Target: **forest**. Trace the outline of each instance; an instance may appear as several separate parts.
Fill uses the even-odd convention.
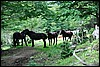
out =
[[[99,64],[99,1],[1,1],[1,66],[98,66]],[[14,42],[14,33],[18,32],[21,33],[25,32],[24,33],[25,35],[26,43],[24,42],[25,40],[23,40],[22,39],[23,43],[21,42],[22,36],[22,34],[15,37],[20,39],[18,40],[16,38]],[[68,32],[72,32],[72,35]],[[50,37],[52,37],[51,42],[50,39]],[[66,40],[64,40],[64,36],[65,35],[65,38]],[[19,46],[18,44],[17,40],[18,41],[19,41]],[[51,34],[50,36],[49,38],[49,34]],[[56,34],[53,34],[55,33],[56,31]],[[56,40],[54,39],[55,37],[56,39]],[[64,34],[63,33],[65,32],[65,34]],[[51,45],[50,44],[52,41]],[[85,35],[84,33],[85,31]],[[15,43],[16,41],[16,45]]]

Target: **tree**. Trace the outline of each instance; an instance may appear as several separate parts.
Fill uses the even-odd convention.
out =
[[[61,22],[63,22],[67,20],[67,21],[72,21],[70,20],[75,19],[75,21],[79,22],[79,21],[83,20],[88,21],[86,20],[89,16],[91,19],[91,16],[93,16],[97,19],[97,23],[99,23],[99,19],[98,21],[99,15],[99,2],[97,1],[57,1],[58,5],[60,5],[60,9],[59,7],[58,12],[59,13],[57,17],[57,20],[59,18]],[[69,23],[71,24],[73,22]],[[87,23],[86,21],[85,23]],[[62,17],[64,18],[61,18]]]
[[[2,28],[7,27],[9,25],[13,26],[15,24],[12,24],[16,21],[15,25],[17,22],[19,26],[20,25],[23,19],[24,20],[30,20],[32,18],[37,18],[35,17],[39,18],[40,15],[41,17],[42,18],[47,20],[52,19],[53,15],[54,17],[54,12],[48,9],[47,2],[45,1],[1,1],[1,21],[2,19],[1,25],[2,23]]]
[[[27,27],[28,25],[32,25],[29,27],[37,27],[41,28],[41,26],[44,30],[49,29],[52,31],[58,30],[61,29],[66,29],[66,30],[70,28],[72,30],[77,28],[78,26],[79,28],[79,23],[82,21],[84,21],[84,25],[88,23],[89,21],[90,23],[89,19],[90,21],[92,16],[93,19],[95,17],[96,18],[98,23],[99,23],[99,2],[97,1],[1,1],[1,24],[2,28],[6,28],[6,29],[10,27],[10,28],[17,29],[23,27]],[[31,19],[39,19],[40,17],[41,21],[37,21],[33,20],[31,22]],[[43,22],[40,24],[44,24],[39,26],[38,24],[39,22]],[[11,26],[16,26],[14,27]],[[37,25],[35,25],[36,23]]]

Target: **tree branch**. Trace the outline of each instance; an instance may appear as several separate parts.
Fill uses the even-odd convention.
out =
[[[98,66],[93,64],[88,64],[78,57],[75,53],[78,52],[86,50],[90,49],[89,48],[88,46],[88,48],[76,50],[74,50],[73,55],[74,56],[84,65],[89,66]]]

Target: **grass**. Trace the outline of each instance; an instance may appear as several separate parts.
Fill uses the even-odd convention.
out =
[[[89,64],[93,64],[94,63],[99,62],[99,52],[94,50],[92,51],[88,51],[90,50],[86,51],[85,51],[81,53],[82,52],[77,53],[77,57],[78,56],[87,63]]]
[[[33,61],[35,60],[30,60],[28,64],[25,66],[41,66],[35,62]]]
[[[75,60],[73,59],[76,59],[72,56],[69,57],[64,59],[60,59],[55,62],[57,63],[53,63],[52,66],[70,66],[70,64],[72,64]]]
[[[91,43],[88,41],[82,44],[78,44],[78,47],[77,45],[76,49],[82,48],[86,48],[87,46],[90,47],[96,44],[99,44],[99,39],[95,40]]]
[[[46,60],[44,64],[46,67],[46,65],[49,66],[85,66],[81,63],[80,62],[79,60],[78,60],[73,56],[68,57],[64,59],[61,59],[60,52],[61,54],[60,44],[61,46],[62,40],[61,39],[57,40],[59,41],[59,44],[57,45],[48,46],[48,48],[41,48],[44,46],[40,47],[42,46],[35,47],[35,49],[42,51],[45,53],[45,57],[46,55],[49,59],[50,60]],[[99,51],[94,50],[90,51],[92,50],[90,48],[89,50],[77,53],[75,54],[78,56],[87,63],[90,64],[97,62],[99,62]],[[80,44],[77,45],[76,49],[82,49],[87,47],[91,47],[95,44],[98,44],[99,42],[99,40],[94,40],[91,44],[88,40],[86,43]]]
[[[11,48],[10,46],[4,46],[0,48],[3,50],[7,50]]]
[[[34,41],[34,46],[35,44],[34,49],[41,51],[39,52],[42,52],[37,55],[31,56],[30,59],[31,57],[30,61],[25,65],[30,66],[85,66],[81,63],[80,62],[79,60],[78,60],[73,56],[68,57],[64,59],[61,59],[61,50],[60,45],[61,45],[63,41],[62,38],[58,38],[58,44],[56,45],[49,46],[49,43],[47,39],[46,41],[47,47],[45,48],[43,48],[44,45],[42,44],[44,44],[42,40],[38,40]],[[87,63],[90,64],[97,62],[99,62],[99,51],[94,50],[90,51],[92,50],[90,48],[89,50],[81,52],[76,53],[77,57],[78,56]],[[88,40],[86,43],[80,44],[77,45],[76,49],[81,49],[89,47],[91,47],[96,44],[99,44],[99,40],[94,40],[91,44]],[[11,48],[7,46],[6,48],[6,46],[1,49],[5,50]],[[22,48],[22,46],[18,46],[15,48]],[[31,44],[31,43],[27,45],[29,46],[33,45]],[[25,47],[25,44],[24,45]],[[39,60],[41,61],[38,61]]]
[[[60,57],[61,49],[60,48],[60,44],[62,41],[62,39],[57,40],[59,41],[57,45],[51,45],[50,47],[48,41],[46,41],[47,43],[46,42],[47,46],[48,47],[44,48],[43,49],[43,42],[42,41],[35,41],[35,45],[34,49],[41,51],[41,53],[40,54],[36,56],[32,56],[32,58],[37,58],[40,60],[42,59],[39,59],[40,58],[44,58],[45,60],[41,60],[45,63],[41,63],[37,62],[37,65],[43,66],[46,65],[44,66],[49,66],[53,63],[57,61],[55,60],[58,60]],[[31,66],[32,64],[31,63],[33,62],[33,67],[34,66],[34,62],[33,61],[30,61],[28,64],[28,66]],[[42,45],[38,46],[38,42],[39,42],[39,44],[42,44]]]
[[[87,40],[87,42],[83,44],[79,44],[76,48],[76,49],[80,49],[90,47],[87,51],[83,51],[83,52],[76,53],[77,55],[78,56],[87,63],[90,64],[96,63],[99,62],[99,51],[93,50],[90,49],[94,46],[93,45],[97,44],[95,45],[99,44],[99,40],[97,40],[99,39],[95,40],[91,43],[90,44]],[[77,66],[80,66],[80,64],[77,64]]]

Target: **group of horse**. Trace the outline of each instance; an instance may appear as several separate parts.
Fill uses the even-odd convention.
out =
[[[32,47],[34,47],[34,40],[38,40],[42,39],[44,43],[44,49],[46,46],[46,41],[47,37],[49,41],[49,46],[52,45],[52,38],[54,40],[53,45],[55,44],[55,41],[57,46],[57,38],[59,34],[62,34],[63,40],[63,41],[66,40],[66,37],[69,37],[71,41],[71,38],[73,34],[71,31],[67,32],[64,30],[62,30],[54,32],[48,32],[50,31],[45,32],[48,34],[42,33],[37,33],[33,31],[29,31],[29,29],[26,29],[24,30],[20,33],[21,32],[15,32],[13,35],[13,46],[15,46],[15,47],[19,45],[19,41],[21,38],[22,42],[22,47],[23,45],[23,39],[26,45],[27,46],[28,46],[26,40],[26,36],[27,34],[30,38],[32,42]]]

